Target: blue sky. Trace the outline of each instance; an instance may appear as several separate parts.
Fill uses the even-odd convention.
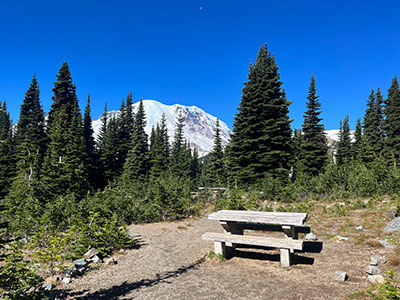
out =
[[[379,87],[386,93],[394,76],[400,74],[400,1],[282,0],[277,1],[195,0],[148,1],[122,0],[15,1],[5,0],[0,2],[0,100],[6,100],[14,121],[18,120],[19,108],[34,72],[39,80],[44,110],[48,111],[51,104],[52,88],[62,62],[67,61],[76,84],[81,107],[84,107],[88,92],[92,99],[92,115],[95,119],[101,114],[106,100],[110,109],[118,109],[122,99],[129,91],[133,92],[134,100],[153,99],[169,104],[195,105],[220,118],[231,126],[240,101],[242,84],[247,80],[248,67],[251,59],[255,60],[259,48],[264,42],[275,55],[289,100],[294,101],[289,110],[295,128],[302,124],[310,76],[314,74],[322,104],[324,123],[327,129],[337,128],[341,119],[348,113],[353,128],[357,118],[363,116],[370,89]]]

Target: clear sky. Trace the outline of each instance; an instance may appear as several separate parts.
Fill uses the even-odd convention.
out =
[[[86,104],[87,93],[91,94],[93,119],[100,115],[107,99],[110,109],[118,109],[123,98],[132,90],[135,102],[141,98],[158,100],[166,104],[195,105],[220,118],[231,126],[240,101],[242,84],[247,80],[248,67],[251,59],[255,60],[259,48],[264,42],[275,55],[289,100],[294,101],[289,110],[295,128],[302,124],[310,76],[314,74],[322,104],[324,123],[327,129],[338,128],[339,122],[348,113],[353,129],[357,117],[363,117],[368,96],[372,88],[380,87],[385,95],[393,77],[400,74],[400,1],[306,0],[245,0],[140,0],[53,0],[49,1],[3,0],[0,5],[0,100],[6,100],[14,121],[18,119],[19,109],[34,72],[41,88],[41,100],[46,111],[50,109],[53,84],[63,61],[67,61],[76,84],[81,108]]]

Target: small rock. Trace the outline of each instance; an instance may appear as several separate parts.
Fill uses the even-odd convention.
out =
[[[367,274],[372,275],[377,275],[381,274],[380,268],[379,270],[377,267],[373,266],[368,266],[365,271],[366,271]]]
[[[385,282],[384,277],[381,275],[368,275],[368,280],[373,284],[380,284]]]
[[[133,234],[129,234],[129,237],[132,239],[136,239],[134,238],[140,237],[140,234],[136,233],[131,233]]]
[[[337,281],[343,282],[347,280],[348,278],[347,273],[344,271],[336,271],[333,277],[334,280]]]
[[[62,281],[67,284],[69,284],[71,281],[72,280],[71,277],[64,277]]]
[[[386,232],[400,231],[400,217],[397,217],[390,221],[384,229],[383,231]]]
[[[340,241],[346,241],[350,239],[348,237],[338,236],[337,235],[337,239]]]
[[[92,259],[93,262],[96,263],[102,263],[102,261],[96,254]]]
[[[370,265],[373,266],[377,266],[377,265],[386,263],[386,260],[384,256],[371,256],[370,261]]]
[[[106,259],[105,258],[104,263],[107,265],[113,265],[117,264],[117,261],[113,258],[115,257],[111,257]]]
[[[86,269],[85,267],[80,267],[82,268],[78,268],[78,271],[80,275],[83,275]]]
[[[124,254],[125,252],[125,250],[124,249],[120,249],[119,252],[120,254]]]
[[[100,253],[99,252],[96,248],[91,248],[91,249],[87,251],[84,255],[84,258],[91,258],[96,255]]]
[[[317,240],[317,236],[316,238],[315,234],[311,233],[308,233],[307,235],[306,233],[305,240],[310,241],[315,241]]]
[[[53,287],[53,284],[49,283],[46,283],[42,285],[42,289],[45,291],[51,291]]]
[[[80,267],[85,266],[86,266],[87,262],[85,258],[80,258],[82,259],[78,259],[74,261],[74,263],[75,267],[79,269]]]
[[[356,226],[355,229],[356,230],[363,230],[363,226],[361,224],[360,226]]]

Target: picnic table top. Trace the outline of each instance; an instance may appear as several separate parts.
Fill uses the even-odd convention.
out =
[[[307,218],[307,213],[278,212],[271,212],[251,211],[229,210],[220,210],[209,215],[208,218],[212,220],[224,221],[243,222],[251,223],[274,224],[280,225],[301,226],[303,225]]]

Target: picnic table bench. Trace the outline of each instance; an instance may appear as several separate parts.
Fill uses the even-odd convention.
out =
[[[309,232],[310,228],[303,225],[307,217],[307,213],[270,212],[249,211],[227,210],[220,210],[209,215],[208,218],[212,220],[217,220],[223,227],[225,233],[214,233],[208,232],[203,234],[202,239],[209,240],[214,242],[215,252],[225,257],[230,250],[235,248],[237,244],[256,246],[260,246],[280,249],[280,260],[282,268],[290,266],[292,256],[295,250],[303,250],[303,241],[298,239],[298,232]],[[244,235],[244,229],[252,230],[277,231],[283,231],[284,235],[282,238],[263,236]]]

